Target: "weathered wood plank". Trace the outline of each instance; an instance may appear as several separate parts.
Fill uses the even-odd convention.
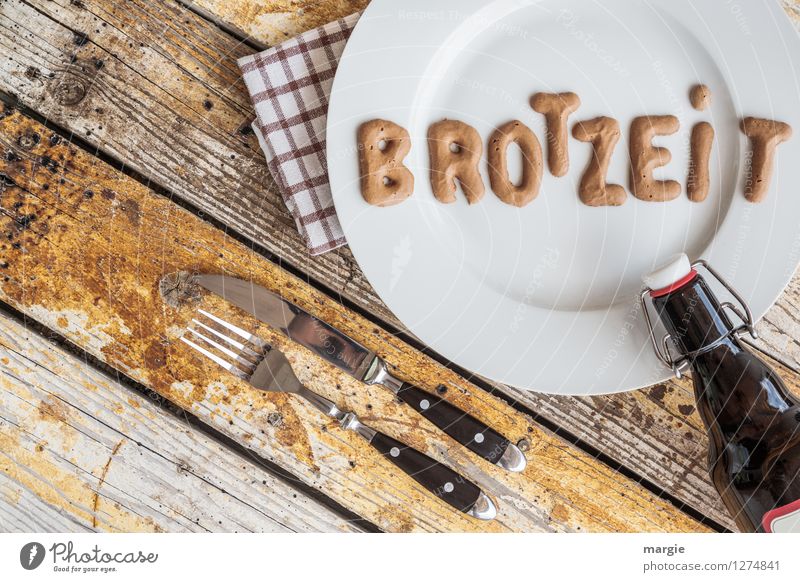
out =
[[[705,435],[698,417],[691,420],[694,400],[690,383],[669,382],[639,393],[618,395],[589,399],[535,395],[494,384],[495,388],[512,395],[535,411],[616,460],[635,469],[643,476],[729,528],[735,528],[708,480],[705,468]],[[205,13],[228,28],[242,31],[260,43],[271,44],[281,38],[273,32],[283,27],[289,37],[319,24],[319,20],[305,21],[297,18],[288,23],[282,14],[283,3],[270,0],[250,0],[231,3],[214,0],[197,0],[192,3],[203,8]],[[798,275],[778,303],[759,324],[760,348],[778,358],[788,358],[796,371],[800,369],[800,279]],[[800,0],[781,0],[782,6],[800,30]],[[341,4],[333,2],[333,11],[342,15],[349,11],[349,6],[340,12]],[[800,238],[791,253],[800,254]],[[401,324],[390,317],[391,324],[401,328]],[[254,22],[253,14],[259,14],[258,22]]]
[[[20,487],[18,483],[7,476],[4,472],[0,472],[0,532],[5,533],[62,532],[89,532],[94,531],[87,525],[56,509],[30,490]]]
[[[706,466],[706,435],[700,419],[695,416],[694,397],[689,380],[671,381],[638,392],[579,398],[550,395],[531,395],[525,392],[516,392],[518,401],[531,407],[544,416],[571,431],[573,436],[587,442],[600,444],[599,449],[624,466],[632,468],[687,504],[729,529],[734,529],[735,525],[722,504],[709,479]]]
[[[800,371],[800,274],[795,276],[777,303],[765,316],[756,327],[760,337],[754,343],[768,353],[783,360],[796,371]],[[798,239],[798,247],[795,251],[800,252],[800,233]]]
[[[185,3],[211,20],[241,35],[255,40],[265,46],[272,46],[303,32],[364,9],[369,4],[369,0],[328,0],[322,1],[290,0],[195,0]]]
[[[694,404],[695,400],[691,379],[686,377],[680,380],[672,380],[641,391],[644,398],[637,398],[631,393],[589,398],[574,398],[539,394],[536,400],[537,410],[548,408],[548,418],[559,418],[572,411],[596,418],[596,422],[586,425],[584,431],[574,435],[585,440],[604,440],[608,446],[621,453],[617,458],[626,466],[636,466],[642,455],[647,455],[656,470],[657,480],[669,491],[680,491],[682,498],[695,507],[704,507],[707,515],[733,531],[738,529],[724,507],[708,477],[706,455],[708,444],[707,434]],[[772,358],[766,360],[779,372],[789,388],[800,398],[800,375]],[[520,401],[527,402],[527,393],[519,393]],[[564,418],[561,425],[569,425],[569,418]],[[596,410],[604,411],[606,415],[602,418]]]
[[[266,168],[252,136],[243,141],[238,131],[252,111],[233,60],[249,50],[196,16],[164,1],[115,3],[97,0],[84,2],[81,8],[61,0],[53,3],[36,2],[36,7],[69,27],[64,27],[25,5],[10,2],[6,20],[0,20],[0,43],[16,52],[0,63],[0,86],[16,94],[24,102],[186,200],[259,243],[330,288],[395,327],[403,328],[375,295],[346,249],[310,260],[280,200],[274,192]],[[517,392],[495,384],[494,389],[517,400],[615,460],[624,463],[641,475],[701,512],[727,524],[705,475],[701,454],[685,457],[693,442],[682,427],[687,421],[676,405],[669,410],[643,393],[579,401]],[[64,105],[58,98],[77,82],[85,95],[76,105]],[[77,48],[72,30],[86,31],[90,40]],[[684,408],[692,404],[691,396],[680,391],[681,404]],[[97,72],[91,66],[100,59],[104,64]],[[79,59],[70,66],[73,54]]]
[[[128,389],[14,321],[0,315],[0,531],[250,531],[273,532],[300,531],[354,531],[358,528],[254,463],[234,453],[177,418],[161,410],[157,404]]]
[[[17,112],[8,112],[0,124],[0,171],[5,175],[0,222],[4,280],[0,283],[0,298],[69,338],[77,345],[188,410],[222,432],[252,448],[358,514],[387,530],[514,531],[590,530],[639,531],[699,531],[705,528],[669,504],[539,426],[518,412],[235,241],[217,229],[47,131],[44,127]],[[409,478],[399,473],[354,434],[344,432],[303,403],[288,395],[260,393],[197,357],[177,339],[198,306],[190,302],[176,310],[164,306],[157,286],[163,275],[180,270],[229,273],[249,278],[281,294],[343,330],[402,369],[420,386],[447,385],[447,397],[514,440],[525,438],[531,443],[529,468],[522,474],[511,474],[482,461],[434,429],[380,387],[366,387],[214,297],[202,297],[202,305],[251,329],[288,353],[301,380],[375,426],[450,464],[483,486],[500,504],[498,520],[486,523],[469,519],[444,506]]]
[[[383,317],[389,317],[388,309],[373,300],[374,294],[346,249],[311,260],[276,190],[254,136],[247,133],[253,109],[234,61],[252,50],[174,2],[159,0],[153,2],[131,1],[124,3],[93,0],[75,5],[68,0],[23,2],[11,0],[0,17],[0,44],[7,56],[0,65],[0,88],[17,96],[26,105],[69,129],[131,168],[247,236],[339,292],[358,300]],[[77,46],[74,30],[89,36]]]
[[[234,2],[219,0],[195,0],[191,4],[197,7],[210,18],[224,26],[241,32],[259,43],[270,45],[277,43],[284,37],[294,36],[325,22],[365,8],[368,2],[322,2],[318,11],[309,11],[305,7],[293,13],[284,2],[272,0],[242,0]],[[757,328],[761,337],[756,343],[760,348],[775,357],[786,360],[796,371],[800,370],[800,285],[800,275],[796,275],[786,292],[760,322]],[[781,5],[796,27],[800,32],[800,0],[780,0]],[[800,255],[800,233],[797,244],[788,251],[794,256]],[[552,411],[556,416],[562,416],[567,411],[562,406]],[[569,399],[560,399],[570,404]]]

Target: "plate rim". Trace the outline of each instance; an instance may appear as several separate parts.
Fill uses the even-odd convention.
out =
[[[346,63],[352,48],[355,44],[351,40],[358,39],[365,29],[366,25],[371,19],[379,16],[384,7],[391,6],[396,10],[397,5],[388,0],[374,0],[366,10],[356,27],[344,52],[341,63],[334,82],[331,94],[331,103],[327,125],[328,138],[327,145],[327,151],[328,159],[335,159],[331,152],[342,145],[336,145],[331,137],[340,134],[334,127],[337,122],[337,84],[342,83],[344,78],[342,64]],[[409,325],[393,306],[393,302],[382,289],[371,280],[368,267],[363,266],[370,263],[364,260],[363,249],[351,244],[351,251],[362,269],[365,276],[373,287],[376,293],[402,323],[428,346],[459,366],[472,370],[472,366],[467,363],[442,352],[435,343],[426,339],[424,334],[420,334],[414,325]],[[646,384],[638,383],[634,386],[625,386],[607,387],[601,390],[585,391],[562,390],[546,392],[555,394],[596,395],[623,392],[654,384],[668,379],[671,375],[671,371],[662,366],[658,366],[659,373],[649,378]],[[776,9],[779,17],[784,22],[775,25],[780,29],[782,41],[787,42],[785,32],[790,32],[795,48],[800,48],[800,41],[797,37],[797,33],[792,26],[788,17],[776,2],[774,6],[768,5],[763,9],[769,11],[774,21]],[[334,202],[337,212],[347,213],[342,202],[342,196],[336,196],[339,191],[335,186],[336,178],[341,174],[334,163],[329,169]],[[767,305],[763,304],[754,310],[754,315],[758,320],[777,301],[782,291],[792,278],[792,272],[788,272],[780,289],[776,292]],[[494,377],[496,381],[508,384],[522,390],[538,392],[545,392],[542,387],[523,385],[513,381]],[[743,169],[739,166],[737,180],[737,189],[733,196],[742,196],[739,182]],[[796,53],[787,54],[787,62],[793,64],[797,62]],[[350,241],[344,219],[342,226],[349,243]],[[708,248],[701,256],[692,258],[708,258]],[[795,259],[795,270],[800,261],[800,253]],[[463,4],[453,1],[449,4],[459,6],[463,8]],[[650,354],[650,361],[657,363],[654,355]],[[716,237],[722,229],[721,223],[718,229]],[[354,130],[350,142],[354,140]],[[798,77],[795,70],[795,83]],[[491,378],[493,376],[478,372]],[[737,113],[746,114],[737,109]],[[421,175],[416,179],[425,179]],[[773,180],[777,180],[778,176],[773,176]],[[630,308],[626,305],[625,312]],[[635,361],[630,367],[636,366]],[[725,220],[731,217],[726,216]]]

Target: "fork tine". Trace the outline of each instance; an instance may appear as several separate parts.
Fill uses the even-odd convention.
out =
[[[179,339],[198,352],[214,362],[226,370],[240,378],[246,380],[249,378],[249,374],[246,373],[233,364],[216,355],[188,339],[184,336]]]
[[[250,368],[254,367],[254,363],[241,357],[238,353],[224,346],[212,339],[207,337],[196,330],[192,328],[187,329],[191,334],[200,339],[208,345],[223,353],[225,355],[239,363],[244,365]]]
[[[251,343],[263,349],[268,347],[268,344],[256,336],[249,333],[242,329],[219,318],[201,309],[198,312],[218,324],[237,335],[246,341]]]
[[[262,356],[243,343],[239,342],[232,338],[207,325],[196,319],[192,319],[192,323],[202,328],[228,344],[234,347],[237,351],[255,359],[256,359]]]

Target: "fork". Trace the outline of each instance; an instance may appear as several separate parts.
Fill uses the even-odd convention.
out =
[[[433,494],[463,513],[482,520],[492,520],[496,515],[496,507],[490,498],[476,485],[450,468],[407,445],[362,423],[354,413],[342,410],[333,402],[305,387],[295,375],[287,358],[280,350],[274,349],[262,339],[204,310],[199,310],[188,330],[191,339],[185,334],[180,340],[227,371],[262,391],[289,393],[302,397],[323,413],[337,421],[341,428],[355,432],[369,442],[377,451]]]

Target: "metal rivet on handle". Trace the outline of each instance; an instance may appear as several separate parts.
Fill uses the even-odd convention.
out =
[[[485,438],[483,434],[481,433],[477,433],[474,438],[474,439],[476,443],[480,443],[484,442]]]
[[[454,485],[450,482],[445,483],[445,484],[443,488],[445,492],[450,493],[454,490]]]
[[[390,455],[393,457],[399,457],[400,453],[400,452],[399,448],[396,447],[392,447],[390,450]]]
[[[429,400],[425,399],[420,402],[420,406],[422,410],[427,410],[430,406]]]

